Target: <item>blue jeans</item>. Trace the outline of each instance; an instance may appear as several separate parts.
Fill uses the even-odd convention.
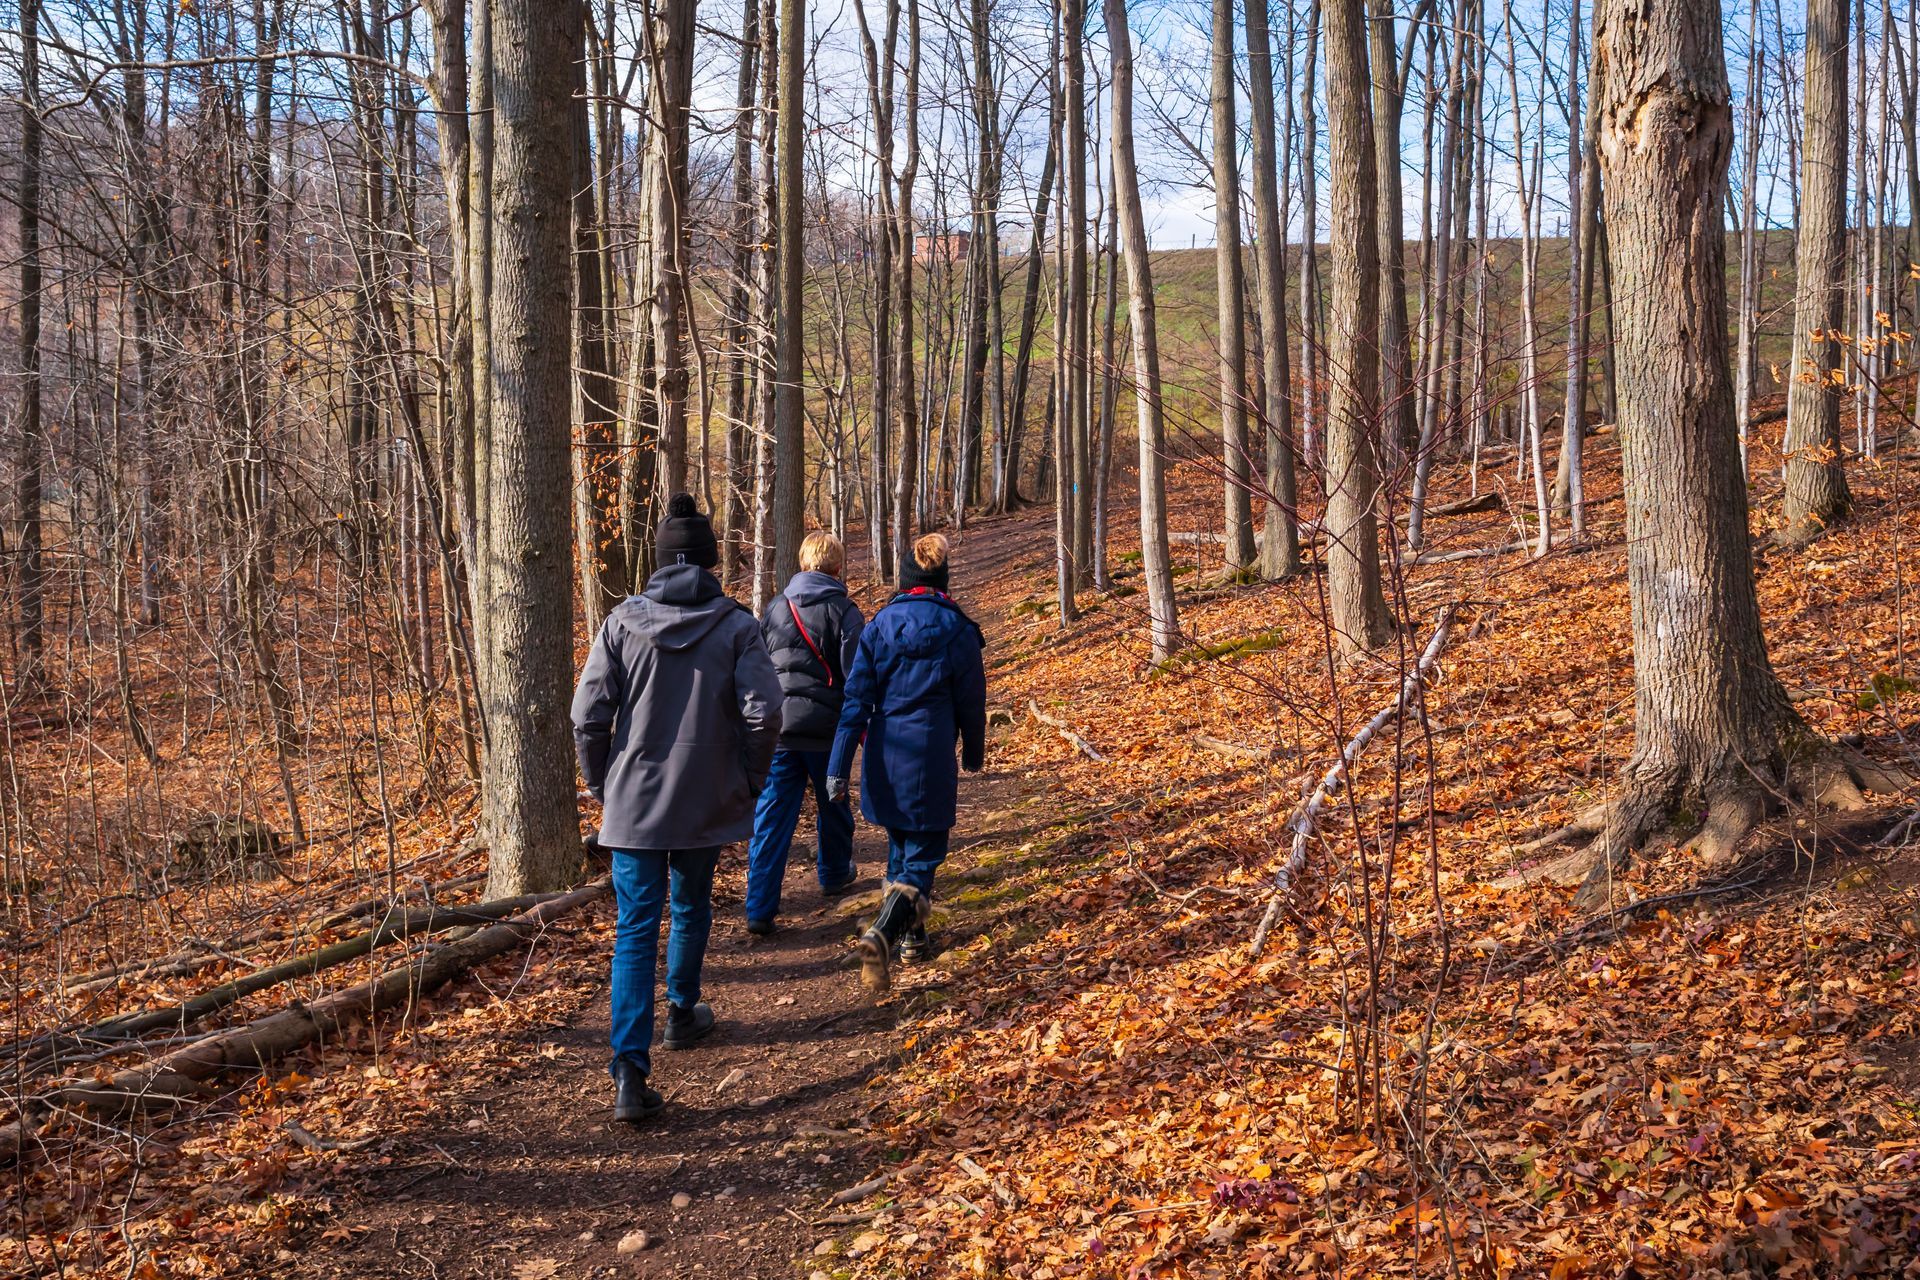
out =
[[[950,830],[917,831],[888,827],[888,881],[911,885],[930,898],[936,871],[948,855]]]
[[[811,752],[776,750],[765,787],[759,795],[749,853],[745,914],[750,922],[770,922],[777,916],[792,840],[806,793],[811,786],[817,809],[816,873],[823,889],[843,884],[855,876],[853,853],[854,821],[850,802],[830,803],[826,798],[827,751]]]
[[[663,908],[671,901],[671,925],[667,947],[666,988],[669,1002],[688,1009],[699,1000],[701,971],[712,922],[712,884],[719,851],[718,847],[688,850],[611,850],[617,917],[611,977],[611,1044],[614,1060],[627,1059],[649,1074],[655,1003],[655,984]]]

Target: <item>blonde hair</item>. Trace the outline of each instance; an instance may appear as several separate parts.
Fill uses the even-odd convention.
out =
[[[932,570],[947,565],[949,556],[949,541],[944,534],[932,533],[919,538],[913,545],[914,562],[921,570]]]
[[[826,531],[817,530],[808,534],[802,542],[799,552],[799,565],[802,570],[818,572],[839,576],[844,569],[844,547],[838,538]]]

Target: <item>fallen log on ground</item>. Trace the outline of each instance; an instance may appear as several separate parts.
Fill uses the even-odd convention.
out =
[[[111,1112],[168,1106],[206,1093],[204,1083],[232,1069],[259,1071],[280,1058],[323,1039],[351,1021],[396,1006],[407,1006],[469,969],[525,943],[565,914],[607,895],[611,880],[602,878],[447,945],[421,952],[406,963],[360,984],[310,1003],[293,1006],[196,1042],[145,1065],[120,1071],[106,1080],[68,1083],[23,1100],[21,1117],[0,1128],[0,1163],[17,1161],[38,1136],[37,1127],[50,1114],[69,1108]]]
[[[1431,552],[1417,555],[1412,563],[1419,565],[1454,562],[1526,551],[1530,549],[1526,542],[1516,542],[1487,547],[1472,548],[1448,552]]]
[[[1277,872],[1270,900],[1250,945],[1251,956],[1257,958],[1293,887],[1304,871],[1311,839],[1328,800],[1342,789],[1355,762],[1380,731],[1407,709],[1447,642],[1458,606],[1450,605],[1444,609],[1413,670],[1404,677],[1397,698],[1382,709],[1359,730],[1288,822],[1293,834],[1289,856]]]
[[[67,978],[62,989],[77,995],[104,989],[130,977],[148,979],[182,976],[230,960],[229,953],[251,946],[267,945],[298,937],[317,934],[360,919],[371,917],[423,892],[416,887],[395,895],[376,895],[335,910],[313,922],[253,930],[214,944],[196,939],[185,948],[170,955],[132,962]],[[456,877],[425,887],[424,894],[430,902],[437,895],[484,881],[485,871]]]
[[[1483,513],[1503,509],[1506,505],[1504,495],[1496,490],[1490,489],[1479,494],[1436,505],[1428,506],[1423,513],[1423,518],[1429,520],[1454,516]]]
[[[127,1013],[72,1031],[51,1033],[0,1051],[24,1053],[18,1069],[28,1075],[60,1067],[62,1057],[117,1043],[123,1043],[162,1029],[182,1032],[200,1020],[247,997],[288,981],[311,976],[364,956],[392,942],[434,933],[463,924],[492,922],[528,909],[560,895],[543,893],[462,906],[430,906],[390,916],[372,930],[312,950],[167,1006]]]
[[[1053,729],[1080,753],[1097,762],[1104,762],[1106,758],[1083,737],[1072,729],[1065,721],[1049,715],[1042,711],[1037,701],[1030,699],[1029,711],[1036,721]]]

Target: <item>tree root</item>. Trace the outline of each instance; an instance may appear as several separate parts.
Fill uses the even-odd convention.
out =
[[[1588,810],[1561,828],[1513,849],[1520,856],[1571,843],[1579,848],[1493,882],[1497,888],[1533,883],[1580,884],[1574,904],[1588,911],[1611,899],[1612,880],[1655,835],[1681,824],[1678,814],[1704,804],[1704,815],[1681,848],[1696,857],[1704,875],[1722,874],[1740,860],[1742,842],[1772,812],[1787,805],[1816,811],[1858,812],[1871,807],[1870,794],[1891,794],[1913,784],[1903,771],[1871,762],[1854,752],[1826,741],[1804,742],[1784,766],[1757,769],[1735,759],[1702,779],[1695,770],[1630,761],[1623,771],[1623,793]]]

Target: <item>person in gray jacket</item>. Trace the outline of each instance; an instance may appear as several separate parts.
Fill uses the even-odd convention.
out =
[[[718,563],[715,534],[689,494],[674,495],[656,538],[657,569],[641,594],[627,598],[608,615],[587,659],[571,710],[580,767],[589,790],[604,806],[599,845],[611,853],[617,917],[611,988],[611,1040],[616,1120],[633,1122],[660,1111],[664,1100],[650,1085],[656,971],[663,906],[672,904],[665,979],[668,1001],[664,1048],[686,1048],[712,1030],[714,1011],[700,997],[700,976],[712,921],[711,887],[720,848],[751,836],[756,797],[765,783],[781,726],[782,688],[752,613],[726,595],[709,570]]]

